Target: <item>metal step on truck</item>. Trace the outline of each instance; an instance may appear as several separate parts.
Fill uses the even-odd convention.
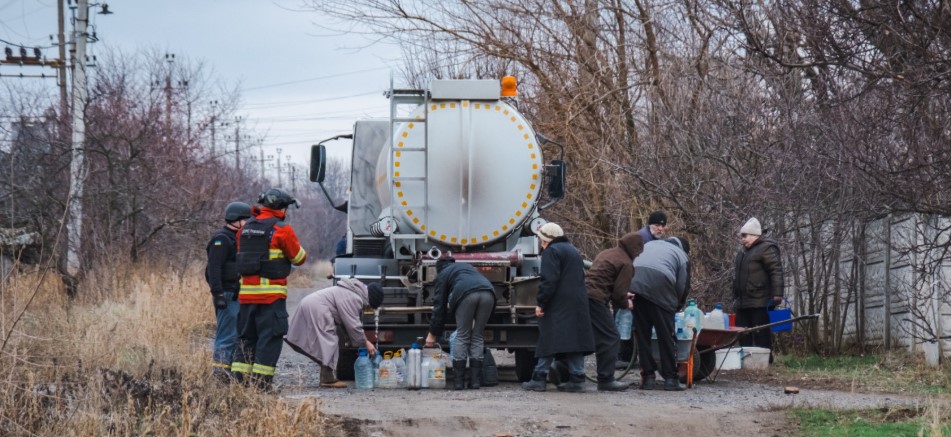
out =
[[[334,282],[342,278],[355,278],[365,282],[379,281],[384,287],[385,300],[378,314],[369,311],[362,316],[367,336],[383,350],[408,349],[418,338],[426,336],[432,310],[432,295],[436,259],[448,253],[458,261],[472,264],[493,283],[498,303],[485,331],[485,346],[514,352],[518,379],[530,380],[538,331],[534,311],[540,271],[540,245],[535,233],[546,222],[539,213],[562,198],[565,192],[565,165],[562,146],[535,133],[528,119],[518,110],[515,78],[508,76],[500,80],[433,80],[426,89],[389,89],[390,119],[357,120],[352,134],[339,135],[312,146],[310,179],[324,188],[328,141],[352,139],[350,182],[346,200],[334,207],[347,214],[346,254],[335,258],[333,265]],[[341,328],[341,352],[337,368],[340,379],[352,379],[356,352]],[[542,157],[554,147],[562,148],[559,158],[546,163]],[[455,329],[450,322],[446,336]]]

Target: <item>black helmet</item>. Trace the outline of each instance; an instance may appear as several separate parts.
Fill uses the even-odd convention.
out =
[[[284,190],[279,188],[272,188],[262,193],[261,193],[258,199],[258,203],[266,207],[274,209],[282,209],[294,204],[298,209],[300,206],[299,202],[290,194]]]
[[[250,218],[251,216],[251,207],[249,204],[242,202],[232,202],[226,206],[224,214],[226,222],[232,222]]]

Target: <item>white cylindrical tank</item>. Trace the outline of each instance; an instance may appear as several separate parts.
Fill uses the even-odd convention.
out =
[[[394,129],[394,146],[392,154],[388,143],[383,149],[377,164],[377,188],[383,207],[392,206],[393,214],[414,228],[413,232],[427,235],[430,239],[452,246],[468,246],[488,244],[498,240],[519,227],[531,214],[538,199],[542,178],[543,159],[533,129],[515,108],[502,101],[438,100],[419,107],[409,116],[420,121],[398,124]]]

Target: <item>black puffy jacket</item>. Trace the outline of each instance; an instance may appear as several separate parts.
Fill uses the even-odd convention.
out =
[[[772,240],[760,238],[748,249],[741,249],[736,256],[734,274],[733,293],[736,300],[736,308],[754,308],[767,307],[774,296],[782,297],[784,293],[784,284],[782,260],[778,245]]]

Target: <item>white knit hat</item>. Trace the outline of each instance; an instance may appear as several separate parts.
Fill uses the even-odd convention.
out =
[[[547,243],[558,237],[562,237],[564,233],[563,229],[558,225],[554,223],[545,223],[539,230],[537,234],[539,238]]]
[[[742,227],[740,230],[740,234],[746,234],[759,236],[762,235],[762,230],[760,222],[754,217],[749,219]]]

